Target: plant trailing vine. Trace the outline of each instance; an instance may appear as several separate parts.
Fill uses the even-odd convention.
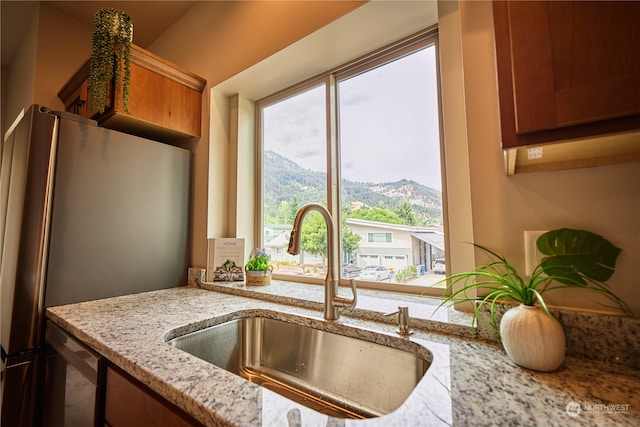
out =
[[[115,79],[114,94],[121,90],[124,111],[128,113],[128,108],[130,77],[130,61],[131,43],[133,39],[133,21],[126,13],[110,8],[105,8],[97,11],[94,17],[93,29],[91,63],[89,81],[90,104],[91,108],[103,113],[107,102],[109,83]]]

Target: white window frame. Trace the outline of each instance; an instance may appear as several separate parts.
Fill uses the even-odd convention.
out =
[[[473,138],[468,132],[470,119],[465,108],[467,85],[476,81],[466,77],[463,53],[478,50],[480,55],[492,55],[492,32],[490,10],[480,18],[481,26],[464,18],[478,12],[476,8],[469,8],[465,2],[440,0],[431,2],[368,2],[348,14],[263,60],[222,81],[211,81],[209,92],[206,147],[196,144],[196,177],[204,167],[208,172],[206,200],[195,198],[194,236],[202,235],[206,229],[206,237],[245,237],[245,255],[259,244],[253,239],[257,229],[256,196],[257,154],[255,144],[255,101],[301,80],[368,52],[367,46],[381,46],[437,23],[439,35],[440,82],[442,101],[441,133],[446,149],[443,159],[447,166],[443,186],[447,191],[444,209],[447,243],[447,274],[469,271],[476,267],[475,250],[467,242],[474,242],[474,218],[471,192],[470,143]],[[193,246],[194,260],[206,260],[206,240]],[[479,62],[490,67],[491,58],[479,61],[471,55],[470,64],[475,67]],[[466,304],[464,310],[473,311],[473,304]],[[336,40],[340,40],[339,49],[332,49]],[[205,185],[197,178],[195,187]],[[206,219],[196,212],[206,211]],[[194,194],[201,194],[202,190],[195,189]],[[489,98],[490,105],[498,99]],[[487,126],[495,124],[489,119]]]
[[[337,103],[337,81],[357,75],[400,58],[416,51],[433,45],[436,50],[436,65],[440,124],[441,170],[443,177],[443,219],[445,230],[447,230],[446,191],[444,166],[445,168],[443,140],[442,111],[439,69],[438,38],[438,27],[434,26],[370,53],[362,57],[256,101],[255,113],[256,133],[256,227],[254,239],[260,247],[264,245],[262,231],[264,227],[263,216],[262,160],[264,153],[262,141],[262,109],[319,85],[325,85],[327,104],[327,148],[327,208],[332,215],[339,218],[341,213],[340,204],[338,146]],[[391,283],[382,284],[358,281],[359,287],[407,293],[441,294],[441,289],[425,290],[424,286],[398,285]],[[276,279],[314,283],[321,283],[321,279],[283,275],[273,275]],[[338,227],[338,241],[342,240],[341,227]],[[346,281],[341,278],[341,284]]]

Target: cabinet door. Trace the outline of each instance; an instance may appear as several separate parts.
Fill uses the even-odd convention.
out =
[[[510,126],[517,136],[558,129],[575,127],[577,137],[617,130],[626,130],[640,127],[640,26],[637,21],[640,16],[640,2],[628,1],[615,2],[607,1],[529,1],[507,2],[494,2],[494,19],[496,35],[496,50],[504,144],[508,147],[526,144],[527,138],[510,142],[505,134],[505,126]],[[589,132],[579,126],[600,123]],[[559,137],[574,136],[566,133],[558,133]],[[534,136],[532,143],[549,141],[544,139],[537,141]],[[604,126],[605,121],[614,127]]]
[[[187,427],[200,426],[199,423],[152,391],[115,367],[109,366],[107,370],[107,379],[105,405],[105,418],[107,426],[118,427],[148,427],[152,426],[175,427]]]
[[[89,86],[89,74],[90,62],[86,61],[82,66],[72,77],[58,93],[58,96],[65,106],[65,111],[88,118],[93,119],[98,119],[98,109],[92,109],[90,105]],[[107,96],[105,108],[105,112],[112,110],[113,102],[113,82],[107,87]]]
[[[64,101],[65,103],[65,111],[85,117],[89,118],[88,93],[88,81],[84,81],[76,90],[71,93],[70,97]]]

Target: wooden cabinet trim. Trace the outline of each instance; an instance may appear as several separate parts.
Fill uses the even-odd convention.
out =
[[[131,63],[139,65],[165,77],[175,81],[201,93],[202,93],[206,85],[206,80],[148,51],[147,51],[136,45],[132,45],[131,56]],[[83,81],[89,78],[90,70],[90,58],[85,61],[65,84],[57,94],[60,99],[67,99]]]
[[[147,51],[136,45],[132,45],[131,54],[131,63],[136,64],[199,92],[202,93],[206,85],[206,80],[148,51]]]
[[[495,41],[495,46],[496,64],[500,121],[502,149],[514,148],[519,145],[515,126],[516,118],[515,114],[513,80],[511,70],[511,44],[508,37],[502,37],[498,35],[510,34],[507,1],[494,1],[493,6]]]
[[[89,60],[85,61],[72,76],[58,92],[57,95],[64,102],[69,99],[83,82],[88,79],[90,70],[90,64]]]
[[[618,77],[602,83],[596,87],[590,87],[588,91],[580,87],[560,90],[556,92],[557,112],[557,120],[559,125],[572,125],[610,119],[634,114],[640,104],[640,92],[637,85],[640,80],[640,74]],[[613,104],[617,106],[616,110],[612,111],[607,107]]]
[[[506,2],[509,26],[509,32],[512,75],[514,92],[514,103],[517,133],[524,133],[557,127],[556,117],[552,49],[548,36],[550,29],[547,21],[548,11],[546,2],[537,1],[515,6]],[[515,19],[518,25],[512,25]],[[513,48],[518,45],[518,49]]]

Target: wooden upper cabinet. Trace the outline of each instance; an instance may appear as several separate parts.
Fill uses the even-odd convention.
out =
[[[90,108],[88,87],[90,64],[88,59],[57,94],[63,102],[67,111],[97,120],[100,126],[156,140],[175,144],[201,136],[201,117],[202,93],[206,84],[205,80],[133,44],[131,54],[131,70],[128,112],[124,110],[120,91],[113,92],[113,83],[108,92],[107,106],[103,114]]]
[[[634,130],[640,129],[640,1],[495,1],[493,5],[502,137],[502,145],[504,149]]]

